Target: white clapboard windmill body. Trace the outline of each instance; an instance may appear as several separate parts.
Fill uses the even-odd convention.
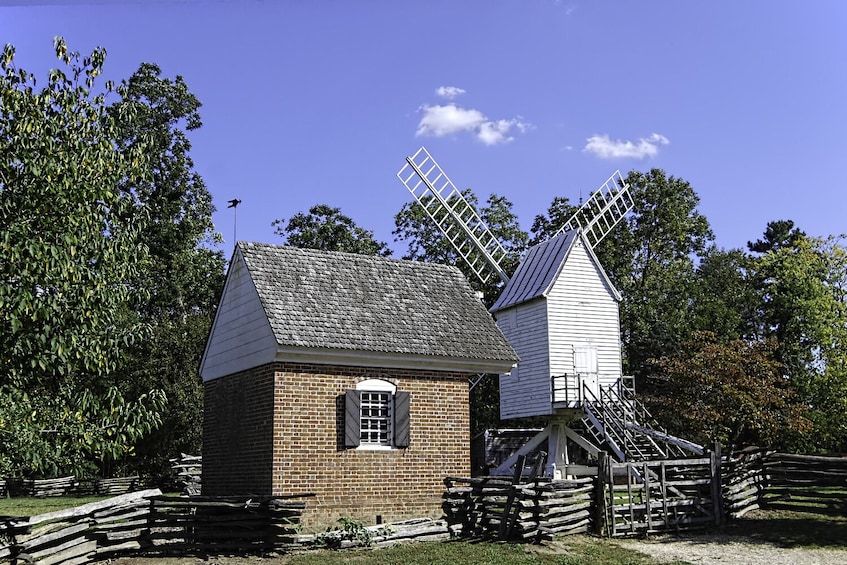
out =
[[[508,253],[426,149],[422,147],[406,161],[397,176],[479,279],[485,282],[498,275],[506,285],[491,309],[499,327],[521,359],[511,372],[500,376],[500,419],[547,417],[549,422],[545,429],[493,472],[507,475],[517,459],[547,442],[546,475],[558,478],[579,473],[580,467],[568,456],[569,441],[594,458],[603,449],[620,461],[654,459],[702,452],[701,446],[670,436],[656,426],[647,412],[634,397],[634,381],[622,375],[618,305],[621,299],[592,250],[634,207],[628,184],[618,170],[598,188],[553,237],[529,249],[511,278],[501,266]]]

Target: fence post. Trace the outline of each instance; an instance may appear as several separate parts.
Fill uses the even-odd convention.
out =
[[[721,444],[716,441],[710,454],[711,479],[713,506],[716,526],[720,526],[724,524],[724,511],[722,483],[721,454]]]
[[[517,492],[518,486],[521,482],[526,463],[526,456],[522,454],[518,456],[507,498],[504,506],[498,532],[498,539],[505,540],[510,533],[509,518]]]
[[[601,450],[598,454],[598,468],[594,496],[594,505],[595,513],[594,526],[595,534],[600,535],[605,535],[606,525],[606,499],[605,495],[606,491],[605,487],[607,478],[609,475],[609,463],[608,454]]]

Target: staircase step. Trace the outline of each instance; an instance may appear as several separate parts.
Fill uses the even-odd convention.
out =
[[[601,391],[601,400],[584,404],[583,409],[596,420],[602,429],[595,427],[588,415],[580,420],[583,435],[590,437],[594,444],[611,451],[610,442],[617,446],[627,460],[633,461],[663,459],[669,457],[686,456],[685,451],[677,445],[662,440],[632,429],[629,425],[634,424],[643,428],[666,434],[656,423],[642,404],[636,398],[622,398],[616,394],[616,387],[610,387]]]

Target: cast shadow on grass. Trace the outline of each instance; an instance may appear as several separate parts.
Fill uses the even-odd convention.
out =
[[[753,542],[768,543],[785,547],[847,547],[847,516],[839,515],[826,515],[801,512],[769,510],[771,511],[755,511],[738,520],[732,521],[724,527],[724,534],[742,536]]]

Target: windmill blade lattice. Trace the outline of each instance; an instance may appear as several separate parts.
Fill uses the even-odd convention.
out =
[[[592,247],[596,246],[624,217],[633,207],[634,203],[630,190],[630,186],[621,175],[620,171],[616,171],[591,196],[556,234],[557,235],[574,229],[581,228],[588,244]]]
[[[472,205],[468,202],[425,148],[421,147],[413,156],[406,158],[406,163],[397,174],[397,176],[480,280],[485,284],[494,273],[506,282],[510,280],[500,265],[508,254],[480,217]]]

